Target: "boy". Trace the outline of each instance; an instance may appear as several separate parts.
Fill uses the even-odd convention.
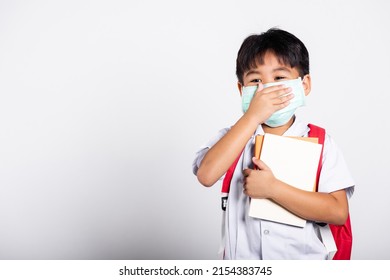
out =
[[[245,39],[238,53],[236,64],[236,70],[239,91],[242,98],[243,115],[232,127],[221,130],[218,135],[197,152],[193,167],[193,171],[200,183],[207,187],[214,185],[226,172],[242,151],[231,184],[225,222],[224,259],[328,259],[328,253],[319,232],[318,222],[341,225],[346,221],[349,212],[348,201],[354,191],[354,184],[340,151],[330,136],[326,135],[324,145],[321,175],[317,192],[307,192],[289,185],[277,179],[265,162],[253,158],[254,135],[268,133],[287,136],[308,136],[309,126],[294,115],[295,110],[302,105],[305,97],[311,92],[311,78],[309,72],[309,54],[303,43],[293,35],[283,30],[273,28],[259,35],[252,35]],[[308,221],[304,228],[253,218],[248,215],[250,198],[268,198]]]

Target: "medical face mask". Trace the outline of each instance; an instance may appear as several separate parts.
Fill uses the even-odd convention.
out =
[[[281,126],[287,123],[291,118],[294,114],[297,108],[305,105],[305,94],[301,79],[300,77],[293,80],[289,80],[264,84],[264,88],[277,85],[284,85],[292,89],[291,93],[294,93],[294,99],[290,100],[290,104],[286,107],[273,113],[270,118],[266,120],[265,124],[271,127],[276,127]],[[257,89],[257,86],[248,86],[242,88],[242,109],[244,113],[248,110],[251,101]]]

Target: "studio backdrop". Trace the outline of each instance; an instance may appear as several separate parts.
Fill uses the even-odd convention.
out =
[[[355,193],[350,204],[354,233],[353,259],[390,259],[390,244],[387,239],[390,204],[388,118],[390,62],[389,4],[386,0],[362,1],[248,1],[181,1],[177,0],[155,1],[98,0],[44,1],[0,0],[0,259],[216,259],[220,240],[221,211],[220,206],[220,182],[209,188],[202,187],[192,173],[192,162],[199,147],[216,134],[219,129],[233,125],[241,114],[240,101],[235,74],[235,59],[242,41],[250,34],[263,32],[272,27],[278,27],[293,33],[304,42],[310,53],[312,88],[307,104],[297,112],[302,118],[326,128],[342,150],[356,183]]]

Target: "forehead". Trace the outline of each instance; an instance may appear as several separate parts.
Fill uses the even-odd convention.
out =
[[[266,52],[264,55],[260,56],[254,61],[249,70],[244,73],[244,77],[246,77],[253,74],[259,74],[261,75],[272,74],[276,72],[281,72],[281,71],[289,73],[293,75],[297,75],[299,72],[297,68],[296,67],[292,67],[288,64],[284,63],[284,62],[281,58],[277,56],[272,52]]]
[[[258,69],[258,68],[271,69],[277,69],[281,68],[286,69],[293,69],[289,64],[284,62],[282,58],[277,56],[272,52],[268,51],[263,55],[259,55],[255,60],[251,68]]]

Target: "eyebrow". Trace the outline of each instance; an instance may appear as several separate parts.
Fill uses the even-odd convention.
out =
[[[252,74],[261,74],[261,72],[256,70],[250,70],[244,75],[247,76],[248,76]]]
[[[290,68],[286,67],[279,67],[275,69],[274,68],[273,72],[282,71],[291,72]]]
[[[290,73],[292,71],[287,67],[282,67],[284,66],[280,67],[279,67],[272,70],[272,72],[285,71]],[[252,74],[261,74],[261,72],[256,70],[250,70],[244,75],[247,76],[248,76]]]

